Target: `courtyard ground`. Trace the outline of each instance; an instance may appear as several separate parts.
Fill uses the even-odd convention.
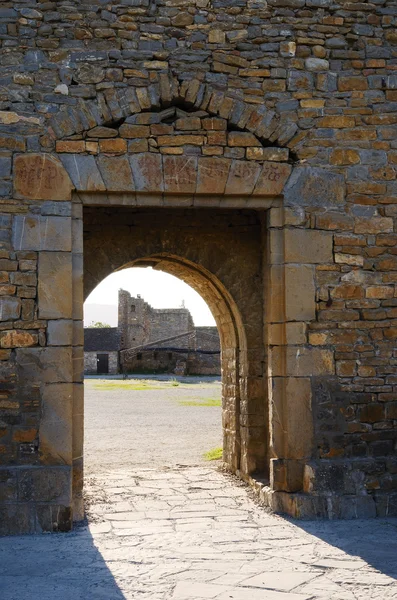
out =
[[[219,471],[216,463],[203,459],[204,452],[219,445],[221,436],[219,397],[221,384],[215,381],[165,381],[162,377],[153,382],[90,379],[86,384],[86,484],[88,523],[69,534],[0,538],[0,600],[388,600],[397,599],[397,519],[341,522],[299,522],[270,514],[253,500],[248,489],[234,478]]]

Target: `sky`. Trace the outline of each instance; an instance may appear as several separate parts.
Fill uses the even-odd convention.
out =
[[[179,279],[166,273],[150,268],[136,268],[126,269],[113,273],[101,282],[89,296],[84,305],[84,323],[86,327],[95,322],[100,321],[113,327],[117,327],[117,314],[118,292],[120,288],[130,292],[133,297],[139,295],[154,308],[181,308],[183,301],[185,306],[191,313],[196,326],[215,325],[215,322],[207,305],[198,293],[194,291],[191,287]]]

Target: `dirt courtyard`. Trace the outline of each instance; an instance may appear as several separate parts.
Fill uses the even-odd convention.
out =
[[[126,469],[140,467],[155,467],[204,464],[204,453],[222,446],[221,400],[221,388],[220,377],[188,377],[177,379],[163,377],[154,378],[129,380],[85,378],[85,476],[101,473],[110,469]]]

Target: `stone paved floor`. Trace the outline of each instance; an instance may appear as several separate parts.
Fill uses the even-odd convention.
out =
[[[209,466],[183,468],[124,471],[110,471],[88,481],[90,524],[70,534],[0,539],[0,600],[246,600],[397,600],[397,519],[362,521],[293,523],[279,516],[269,514],[251,500],[245,487]]]

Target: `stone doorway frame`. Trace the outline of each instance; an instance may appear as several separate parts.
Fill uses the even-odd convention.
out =
[[[314,264],[332,262],[332,239],[328,234],[307,229],[304,223],[290,219],[283,204],[284,191],[292,173],[292,164],[284,162],[258,162],[217,157],[165,156],[147,152],[128,156],[35,153],[16,155],[14,159],[15,196],[34,201],[71,202],[71,218],[64,220],[63,230],[70,240],[58,255],[59,261],[51,281],[40,282],[40,271],[46,262],[46,248],[39,247],[39,295],[48,297],[46,318],[56,319],[60,316],[50,307],[50,299],[57,296],[60,282],[70,290],[62,303],[73,324],[73,343],[64,352],[73,367],[73,375],[66,381],[72,384],[73,419],[64,424],[64,437],[70,441],[70,450],[66,454],[74,475],[70,486],[70,506],[74,490],[74,519],[82,518],[82,438],[83,396],[82,391],[83,355],[82,300],[83,251],[82,218],[83,206],[126,206],[141,207],[250,209],[267,213],[263,227],[267,247],[264,271],[266,309],[264,335],[268,378],[270,453],[270,486],[262,490],[263,498],[272,508],[298,516],[300,499],[296,493],[304,491],[304,470],[313,453],[313,418],[311,404],[311,375],[334,375],[333,351],[307,347],[306,324],[315,318]],[[154,102],[140,98],[135,112],[147,111],[183,100],[195,107],[202,102],[209,106],[210,114],[224,116],[232,125],[256,132],[276,144],[293,147],[296,125],[287,121],[279,123],[272,114],[261,107],[255,108],[192,80],[183,91],[169,93],[166,99],[157,97]],[[81,120],[62,110],[51,122],[54,137],[82,130]],[[250,468],[238,472],[243,478],[250,479]],[[316,256],[319,240],[321,244],[320,262]],[[297,301],[300,297],[307,298],[303,305]],[[67,235],[66,220],[70,229]]]

